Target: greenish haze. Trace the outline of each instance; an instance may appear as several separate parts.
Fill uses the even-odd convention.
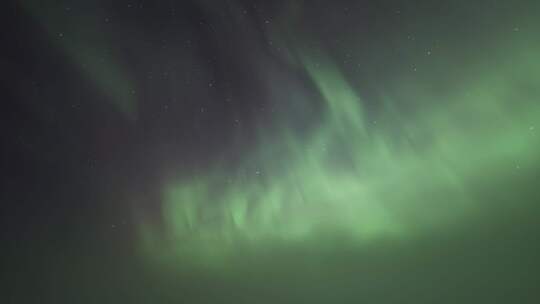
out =
[[[418,100],[414,110],[400,108],[399,100],[385,99],[383,108],[375,119],[369,119],[361,98],[337,66],[326,56],[301,52],[298,57],[324,102],[324,113],[312,130],[300,134],[282,126],[261,133],[260,143],[245,160],[245,170],[234,171],[217,168],[212,171],[171,181],[163,187],[163,227],[146,224],[141,227],[143,250],[151,258],[186,264],[194,262],[215,266],[245,251],[265,252],[278,244],[294,247],[307,242],[324,243],[339,239],[356,246],[384,239],[403,241],[459,229],[499,207],[496,202],[479,198],[475,189],[478,185],[498,187],[534,167],[540,153],[537,128],[540,117],[539,91],[535,84],[540,72],[538,54],[524,51],[519,63],[500,59],[496,74],[491,74],[488,67],[476,70],[475,83],[461,82],[452,93],[439,96],[418,90],[414,95]]]

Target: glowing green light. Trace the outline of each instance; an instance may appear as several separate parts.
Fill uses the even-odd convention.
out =
[[[402,115],[397,103],[387,100],[376,124],[368,121],[360,98],[335,65],[325,58],[304,56],[302,62],[325,102],[324,114],[316,128],[303,137],[291,131],[277,131],[261,141],[265,143],[246,160],[246,164],[257,163],[260,171],[252,172],[248,179],[218,170],[204,173],[199,176],[170,182],[164,189],[163,213],[164,230],[155,229],[150,224],[143,228],[145,250],[152,256],[195,257],[204,260],[227,257],[240,248],[259,248],[275,242],[300,242],[330,235],[341,235],[360,243],[383,237],[406,239],[445,227],[449,229],[465,217],[487,207],[471,196],[466,185],[493,179],[492,172],[512,172],[516,162],[524,166],[533,162],[539,154],[540,144],[529,126],[540,119],[539,96],[517,92],[513,86],[504,86],[518,68],[523,76],[540,73],[529,64],[500,66],[501,75],[481,77],[477,83],[463,86],[451,96],[439,96],[437,100],[426,100],[417,111]]]

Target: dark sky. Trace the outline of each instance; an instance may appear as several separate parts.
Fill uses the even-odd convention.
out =
[[[7,0],[0,9],[1,125],[0,257],[1,303],[538,303],[539,261],[538,217],[540,153],[540,54],[540,7],[536,1],[220,1],[144,1],[61,1]]]

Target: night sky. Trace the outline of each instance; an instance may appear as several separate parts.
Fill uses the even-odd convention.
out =
[[[1,74],[0,303],[514,303],[540,303],[540,1],[480,1],[209,0],[52,1],[8,0],[0,8]]]

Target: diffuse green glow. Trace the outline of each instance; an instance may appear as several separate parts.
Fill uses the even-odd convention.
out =
[[[155,229],[150,225],[143,226],[143,244],[146,251],[153,257],[198,257],[204,262],[211,258],[223,258],[246,246],[259,247],[276,241],[295,242],[318,238],[322,235],[344,235],[358,243],[383,237],[409,238],[440,228],[450,229],[467,216],[471,216],[487,207],[486,202],[474,200],[466,185],[499,179],[493,172],[512,174],[520,166],[530,165],[537,159],[540,149],[534,126],[540,118],[539,93],[520,93],[511,85],[507,85],[516,74],[527,84],[540,70],[525,61],[522,65],[508,64],[500,67],[501,74],[492,76],[480,75],[478,83],[463,86],[453,96],[438,96],[438,102],[431,102],[428,96],[421,109],[406,115],[401,113],[397,105],[387,100],[386,107],[376,124],[366,120],[361,100],[336,67],[322,56],[316,59],[303,55],[302,62],[325,102],[325,114],[316,128],[302,138],[295,133],[285,131],[263,140],[260,149],[246,160],[246,165],[256,163],[258,169],[247,177],[216,171],[196,177],[171,182],[164,188],[163,205],[164,231]]]

